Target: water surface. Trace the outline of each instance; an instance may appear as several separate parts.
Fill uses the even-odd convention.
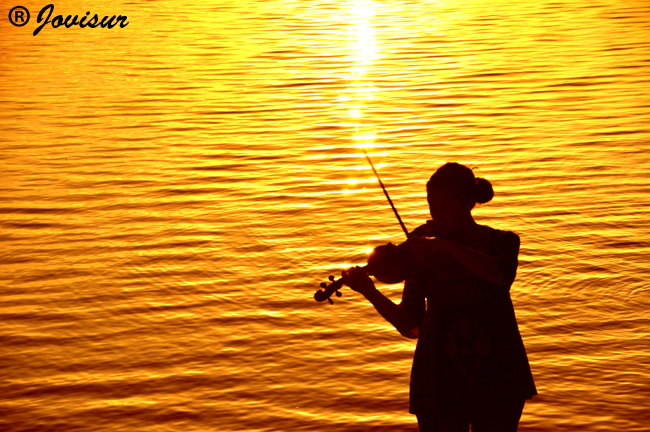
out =
[[[406,1],[354,0],[248,1],[222,0],[218,2],[57,2],[55,14],[127,14],[130,24],[124,29],[45,28],[34,38],[35,23],[17,29],[5,20],[11,5],[0,6],[0,165],[0,342],[0,424],[3,430],[109,431],[416,431],[415,417],[407,413],[409,373],[415,342],[401,337],[362,298],[349,290],[332,306],[312,300],[319,283],[347,266],[364,262],[368,249],[387,242],[402,242],[403,234],[360,150],[367,148],[408,228],[413,229],[428,218],[424,185],[434,170],[448,160],[466,164],[494,184],[495,200],[473,211],[478,222],[517,232],[522,240],[518,277],[511,292],[539,395],[526,404],[520,431],[645,431],[650,420],[649,302],[650,174],[650,8],[645,1]],[[379,287],[397,301],[401,285]],[[43,4],[26,0],[34,21]]]

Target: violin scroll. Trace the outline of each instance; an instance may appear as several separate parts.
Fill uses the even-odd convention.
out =
[[[336,297],[341,297],[342,293],[338,290],[343,286],[343,280],[344,279],[340,278],[336,281],[334,276],[330,275],[328,279],[332,282],[328,285],[327,283],[323,282],[319,285],[325,290],[319,290],[315,293],[314,297],[316,301],[321,302],[327,300],[331,304],[333,304],[333,300],[331,299],[331,295],[335,293]]]

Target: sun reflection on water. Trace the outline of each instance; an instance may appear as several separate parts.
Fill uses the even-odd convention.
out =
[[[354,147],[365,152],[369,149],[374,149],[377,135],[370,118],[364,115],[364,110],[367,102],[375,99],[377,90],[372,80],[368,77],[372,64],[378,57],[379,50],[372,22],[375,12],[375,3],[371,0],[352,0],[347,7],[350,15],[350,23],[347,39],[351,42],[350,53],[350,61],[353,65],[347,78],[351,82],[343,95],[339,96],[339,100],[347,103],[344,110],[347,114],[347,119],[341,126],[350,127],[353,131],[352,138],[355,142]],[[350,185],[365,184],[376,181],[373,175],[363,179],[353,178],[346,181]],[[367,170],[369,168],[364,160],[363,165],[354,168]],[[377,169],[386,164],[376,164]],[[347,190],[344,192],[349,193],[354,191]]]

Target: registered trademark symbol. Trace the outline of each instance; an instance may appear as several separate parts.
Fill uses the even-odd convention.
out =
[[[30,18],[30,14],[27,8],[20,6],[15,6],[10,10],[9,15],[9,20],[14,26],[21,27],[25,25],[29,22]]]

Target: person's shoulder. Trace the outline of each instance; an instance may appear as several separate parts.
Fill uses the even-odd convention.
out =
[[[504,236],[508,238],[519,238],[519,235],[513,231],[509,230],[498,229],[494,228],[489,228],[496,233],[495,234],[495,235],[500,236]]]
[[[483,226],[491,232],[491,238],[493,244],[505,245],[509,245],[519,247],[520,243],[520,238],[518,234],[513,231],[493,228],[488,226]]]

